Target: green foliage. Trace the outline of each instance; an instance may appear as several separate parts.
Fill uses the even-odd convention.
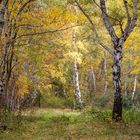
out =
[[[97,99],[96,98],[96,102],[95,100],[97,106],[104,107],[107,105],[110,99],[109,100],[109,96],[105,95],[101,97]]]
[[[111,122],[112,118],[112,112],[109,110],[102,110],[94,107],[93,106],[91,110],[91,114],[93,118],[94,119],[98,119],[96,120],[102,121]]]
[[[125,110],[124,109],[123,115],[123,119],[125,123],[130,124],[128,123],[133,123],[140,124],[140,109],[138,108],[132,107],[131,109]]]
[[[70,122],[70,117],[65,115],[60,115],[62,116],[56,116],[51,118],[51,122],[54,123],[56,123],[58,125],[68,125]]]
[[[123,107],[126,108],[131,108],[132,106],[132,102],[130,97],[128,96],[123,96],[122,101]]]
[[[46,100],[46,106],[45,104],[46,107],[57,108],[64,108],[64,99],[61,98],[56,96],[48,96]]]
[[[136,95],[135,102],[134,104],[138,107],[140,107],[140,93],[137,89],[135,95]]]
[[[63,98],[58,96],[50,95],[46,96],[45,97],[44,95],[43,100],[42,106],[50,108],[62,108],[60,109],[69,108],[73,108],[73,102],[74,98],[70,96],[70,97]]]

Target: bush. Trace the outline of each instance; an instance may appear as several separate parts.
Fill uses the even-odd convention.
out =
[[[60,109],[68,108],[72,108],[73,106],[73,99],[74,98],[70,97],[65,98],[52,95],[50,95],[43,97],[43,98],[41,106],[45,107],[54,108],[62,108]]]
[[[92,109],[86,111],[86,115],[87,113],[91,115],[94,120],[96,120],[106,122],[112,122],[112,110],[108,110],[94,107],[90,108]],[[129,124],[133,123],[138,124],[140,125],[140,109],[136,107],[132,106],[132,107],[128,109],[124,109],[123,112],[123,121],[125,124]]]
[[[135,94],[136,96],[135,101],[135,105],[138,107],[140,107],[140,92],[138,91],[137,90]]]
[[[96,108],[92,108],[91,110],[91,114],[94,120],[95,119],[100,121],[104,121],[109,122],[112,120],[112,111],[110,110],[103,110]]]
[[[99,106],[104,107],[108,104],[109,100],[109,97],[106,95],[105,95],[100,98],[96,100],[96,105]]]
[[[131,108],[132,106],[131,98],[128,96],[123,96],[122,101],[123,107],[126,108]]]
[[[70,122],[70,117],[68,116],[63,115],[59,116],[56,116],[52,118],[51,117],[51,122],[56,123],[57,125],[61,125],[59,124],[64,125],[68,125]]]
[[[73,108],[73,104],[74,98],[73,97],[69,97],[66,99],[64,99],[64,106],[67,108]]]
[[[135,123],[140,124],[140,109],[139,109],[135,107],[130,108],[132,109],[124,110],[123,115],[123,119],[125,123]]]
[[[65,108],[64,105],[64,99],[59,98],[61,97],[53,96],[48,96],[46,101],[46,105],[47,107],[56,108]]]

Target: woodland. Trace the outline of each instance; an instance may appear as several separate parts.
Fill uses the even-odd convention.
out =
[[[0,0],[0,140],[140,140],[140,0]]]

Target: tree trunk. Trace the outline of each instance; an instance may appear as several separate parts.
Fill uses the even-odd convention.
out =
[[[77,63],[77,59],[75,56],[74,65],[74,84],[75,86],[74,93],[76,100],[76,101],[78,104],[80,109],[83,109],[83,106],[81,98],[81,94],[79,86],[79,82],[78,73]]]
[[[124,85],[124,95],[127,96],[127,82],[125,80]]]
[[[95,93],[96,91],[96,76],[94,71],[92,67],[91,66],[91,71],[89,73],[88,84],[89,86],[88,87],[91,93],[94,91]]]
[[[139,76],[135,75],[134,80],[134,85],[132,95],[132,102],[134,100],[134,96],[136,91],[137,79],[137,77]]]
[[[121,69],[122,53],[122,48],[120,45],[119,47],[115,47],[114,56],[113,72],[113,76],[114,92],[114,98],[113,113],[112,118],[117,121],[121,120],[122,118],[122,98],[121,91],[122,93],[121,80]]]
[[[79,54],[78,50],[76,36],[77,29],[75,28],[73,29],[72,38],[72,44],[74,51],[75,49],[76,54],[74,60],[74,91],[75,99],[76,103],[75,101],[76,104],[75,104],[81,111],[83,108],[83,103],[82,102],[80,89],[79,84],[79,80],[78,65],[77,59],[78,57],[78,52]],[[77,6],[74,6],[76,16],[78,16]],[[74,25],[76,25],[75,22]]]
[[[96,94],[96,75],[92,67],[91,66],[91,70],[89,71],[87,83],[88,83],[87,87],[87,91],[86,89],[85,93],[89,92],[89,102],[92,103],[94,95],[95,92]]]
[[[104,94],[106,94],[108,86],[107,75],[107,59],[106,61],[107,57],[107,53],[108,52],[104,51]]]
[[[8,55],[8,46],[9,48],[8,42],[9,38],[8,38],[9,36],[8,31],[9,19],[9,15],[7,7],[5,7],[6,14],[5,23],[5,27],[4,46],[2,58],[1,62],[1,66],[0,70],[1,68],[0,81],[0,94],[1,94],[4,101],[4,105],[7,106],[8,91],[6,94],[5,92],[5,88],[6,82],[5,84],[6,72],[7,57]],[[0,33],[1,35],[1,30]]]
[[[93,82],[94,92],[96,92],[96,79],[94,71],[92,69],[92,74]]]
[[[0,35],[1,37],[4,25],[4,16],[6,8],[8,1],[9,0],[2,0],[0,12]]]

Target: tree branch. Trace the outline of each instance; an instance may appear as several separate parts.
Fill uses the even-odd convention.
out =
[[[129,36],[136,26],[137,20],[137,7],[138,1],[137,0],[133,0],[133,18],[130,17],[129,12],[127,6],[127,4],[125,4],[127,17],[127,21],[126,28],[125,26],[124,32],[121,36],[120,39],[123,38],[124,38],[125,41]]]
[[[97,0],[93,0],[93,1],[95,4],[95,5],[101,9],[100,5],[95,1]]]
[[[106,8],[106,4],[105,0],[100,0],[100,5],[102,13],[103,20],[105,24],[106,28],[108,31],[111,37],[112,41],[115,47],[116,45],[117,47],[118,38],[115,32],[113,27],[110,22],[109,19]]]
[[[64,31],[74,27],[81,26],[79,25],[73,25],[75,26],[65,27],[67,28],[62,28],[54,30],[48,30],[41,32],[31,33],[23,34],[17,37],[16,39],[18,39],[22,37],[31,36],[40,35],[49,33],[53,33],[61,31]]]
[[[36,1],[34,0],[29,0],[23,4],[19,9],[16,15],[16,18],[19,14],[20,16],[20,14],[27,5],[29,3],[33,1]]]
[[[109,48],[100,40],[96,29],[94,24],[89,16],[84,10],[78,2],[77,0],[75,1],[77,5],[81,11],[85,16],[88,20],[90,22],[92,31],[95,33],[96,39],[96,40],[100,45],[101,46],[106,50],[113,56],[114,56],[113,51]]]
[[[8,1],[9,0],[2,0],[1,3],[2,7],[1,5],[0,14],[0,36],[1,36],[4,25],[4,16],[6,8]]]
[[[128,4],[127,0],[123,0],[126,12],[127,18],[127,22],[130,22],[131,21],[130,12],[129,14]]]

